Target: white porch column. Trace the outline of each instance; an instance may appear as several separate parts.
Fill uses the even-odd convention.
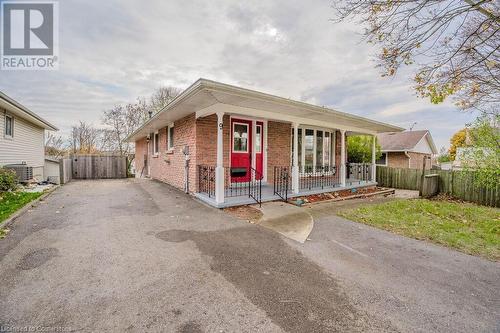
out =
[[[299,193],[299,173],[298,152],[298,130],[299,124],[297,123],[293,123],[294,139],[293,143],[292,176],[292,189],[295,194]]]
[[[376,180],[376,135],[373,135],[372,150],[372,170],[372,179],[371,179],[374,183]]]
[[[341,136],[341,153],[340,155],[341,171],[340,175],[341,179],[341,186],[345,187],[346,185],[346,163],[345,144],[345,137],[346,131],[344,130],[340,130]]]
[[[217,112],[217,165],[215,171],[215,198],[217,203],[224,203],[224,183],[225,179],[224,178],[225,172],[223,164],[223,120],[224,112]]]

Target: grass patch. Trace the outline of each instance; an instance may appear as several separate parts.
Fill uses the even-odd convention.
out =
[[[2,192],[0,195],[0,225],[4,221],[15,212],[30,202],[36,199],[41,196],[43,192],[34,193],[22,192]]]
[[[337,214],[348,219],[370,225],[405,236],[445,245],[469,254],[482,256],[491,260],[500,261],[500,209],[475,205],[473,204],[421,199],[397,200],[379,204],[363,206],[352,210],[341,211]]]

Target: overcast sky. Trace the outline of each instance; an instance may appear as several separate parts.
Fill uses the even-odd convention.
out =
[[[239,4],[232,0],[194,1],[143,1],[130,0],[80,1],[60,0],[60,67],[58,71],[0,71],[0,89],[10,96],[59,127],[64,136],[79,119],[99,125],[102,111],[120,103],[132,102],[139,96],[149,96],[155,88],[161,85],[170,85],[185,88],[201,77],[206,78],[329,107],[407,128],[417,121],[416,129],[430,129],[438,147],[447,146],[451,135],[473,119],[473,115],[460,112],[450,103],[436,106],[416,97],[412,89],[409,75],[391,79],[381,77],[373,61],[375,51],[360,40],[361,25],[353,23],[339,25],[329,21],[334,15],[328,0],[303,0],[243,1]]]

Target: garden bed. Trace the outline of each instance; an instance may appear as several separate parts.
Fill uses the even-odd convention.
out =
[[[309,195],[297,197],[290,199],[290,202],[299,206],[305,205],[309,205],[318,203],[323,202],[329,202],[345,200],[357,198],[362,198],[377,195],[389,195],[394,194],[394,190],[385,188],[377,187],[364,187],[366,188],[361,188],[344,190],[332,192]]]
[[[224,208],[224,211],[229,214],[239,219],[248,221],[249,222],[254,223],[258,221],[262,216],[262,212],[256,208],[252,207],[248,205],[243,205],[245,206],[240,206]]]

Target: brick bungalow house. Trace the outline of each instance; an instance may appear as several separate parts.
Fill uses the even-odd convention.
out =
[[[433,157],[438,153],[430,132],[427,130],[419,130],[415,131],[395,132],[383,133],[377,134],[377,140],[381,147],[382,157],[376,161],[376,165],[400,168],[423,169],[423,159],[427,157],[426,165],[426,169],[430,169],[433,162]]]
[[[358,134],[376,135],[382,132],[403,130],[398,127],[330,109],[200,78],[127,138],[128,142],[135,142],[135,165],[137,177],[150,177],[184,190],[217,208],[316,193],[375,185],[375,163],[359,165],[346,165],[346,136]]]

